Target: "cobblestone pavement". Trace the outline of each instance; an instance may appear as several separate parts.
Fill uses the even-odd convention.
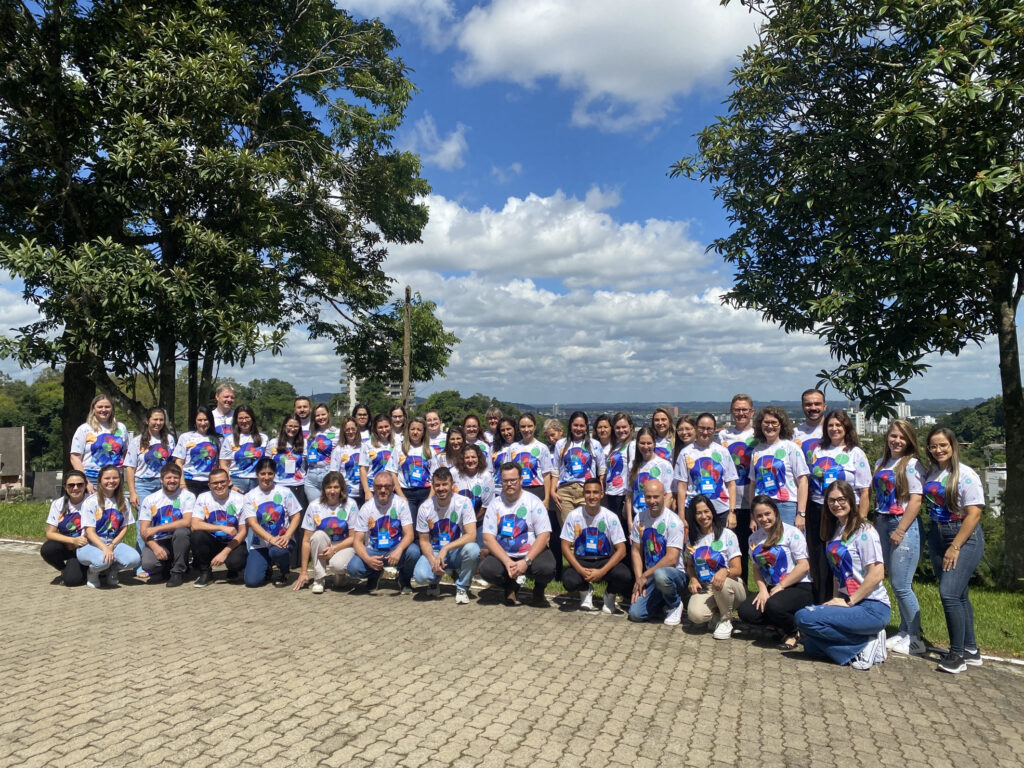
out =
[[[767,766],[1021,766],[1023,753],[1024,678],[990,663],[958,676],[942,675],[926,660],[897,658],[865,673],[781,653],[749,639],[714,640],[701,630],[629,624],[622,616],[582,615],[565,605],[504,607],[476,597],[470,606],[456,606],[449,591],[442,600],[402,597],[386,586],[373,595],[328,591],[322,595],[267,587],[251,590],[219,580],[204,590],[127,582],[115,590],[68,589],[50,583],[55,573],[37,556],[0,548],[0,598],[3,610],[0,652],[0,766],[264,766],[508,766],[551,767],[757,764]]]

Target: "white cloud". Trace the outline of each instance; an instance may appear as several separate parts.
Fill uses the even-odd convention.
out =
[[[506,184],[514,178],[520,176],[523,170],[523,165],[519,162],[514,162],[505,167],[500,167],[492,165],[491,174],[499,184]]]
[[[579,125],[595,125],[606,130],[626,130],[661,119],[671,110],[676,96],[685,96],[700,87],[722,84],[743,48],[755,40],[756,20],[737,2],[723,8],[717,0],[591,0],[585,3],[568,3],[563,0],[495,0],[488,5],[475,7],[465,15],[457,31],[457,45],[467,57],[456,72],[464,82],[509,81],[531,88],[544,78],[554,78],[562,88],[578,93],[572,120]]]
[[[425,42],[439,51],[447,45],[451,37],[451,26],[455,19],[455,9],[453,0],[348,0],[337,5],[364,17],[378,17],[389,24],[400,18],[408,20],[418,27]]]
[[[437,166],[445,170],[451,170],[462,167],[465,163],[464,156],[468,150],[468,144],[465,138],[467,127],[460,122],[447,136],[441,137],[433,118],[428,112],[414,124],[412,131],[405,140],[410,150],[420,154],[424,164]]]

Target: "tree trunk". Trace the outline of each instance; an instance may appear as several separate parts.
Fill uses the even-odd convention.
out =
[[[1005,420],[1006,480],[1003,507],[1003,518],[1005,527],[1004,548],[1004,561],[1001,579],[1002,586],[1012,589],[1024,589],[1024,401],[1015,317],[1016,306],[1012,279],[1003,281],[1004,290],[997,295],[999,364]]]
[[[158,374],[159,392],[158,404],[166,410],[168,423],[173,424],[175,420],[175,412],[176,398],[175,394],[176,364],[176,342],[166,334],[160,339],[158,352],[159,360],[159,370]]]
[[[187,419],[186,430],[191,429],[194,424],[199,402],[198,392],[199,386],[199,351],[194,346],[190,346],[188,352],[188,363],[187,374],[188,384],[187,407],[188,415]]]
[[[71,441],[78,426],[85,422],[88,416],[91,402],[96,393],[96,387],[88,375],[88,368],[85,364],[75,361],[68,361],[65,366],[63,378],[62,437],[63,470],[66,472],[71,469],[70,460]]]
[[[212,384],[213,386],[213,373],[215,361],[214,350],[214,346],[212,342],[208,346],[204,356],[198,394],[197,408],[200,405],[210,406],[213,399]]]

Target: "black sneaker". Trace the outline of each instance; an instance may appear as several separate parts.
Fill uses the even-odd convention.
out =
[[[979,650],[977,649],[972,650],[968,649],[965,649],[963,658],[965,663],[970,666],[983,666],[983,660]]]
[[[193,586],[197,588],[201,588],[205,587],[210,583],[211,575],[209,571],[201,571],[198,579],[194,582]]]
[[[236,581],[239,577],[238,571],[232,570],[227,570],[227,579],[230,583]]]
[[[953,674],[958,674],[965,671],[967,667],[964,658],[949,651],[938,663],[937,670]]]
[[[180,574],[172,573],[166,583],[166,587],[170,588],[182,586],[184,579]]]

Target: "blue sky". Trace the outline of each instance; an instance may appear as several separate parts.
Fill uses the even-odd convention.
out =
[[[830,363],[827,351],[814,337],[785,335],[750,312],[721,307],[718,297],[730,282],[728,268],[705,246],[727,230],[726,216],[705,184],[666,177],[669,165],[694,148],[694,134],[724,111],[730,69],[755,33],[755,19],[736,3],[723,9],[717,0],[490,0],[473,4],[447,0],[357,0],[346,6],[357,16],[382,18],[398,34],[401,55],[418,89],[397,138],[399,147],[420,152],[432,192],[427,201],[432,214],[421,243],[392,249],[386,268],[396,279],[438,303],[441,318],[461,339],[445,378],[417,386],[421,395],[446,388],[522,402],[727,399],[733,391],[747,391],[761,399],[794,398]],[[295,331],[282,358],[262,357],[242,370],[221,370],[241,380],[274,376],[292,381],[300,391],[335,391],[340,367],[330,348]],[[970,397],[995,395],[999,389],[994,342],[953,359],[935,359],[933,371],[912,385],[912,397]],[[0,327],[8,328],[32,317],[8,284],[0,286]],[[2,362],[0,370],[20,376],[8,362]]]

